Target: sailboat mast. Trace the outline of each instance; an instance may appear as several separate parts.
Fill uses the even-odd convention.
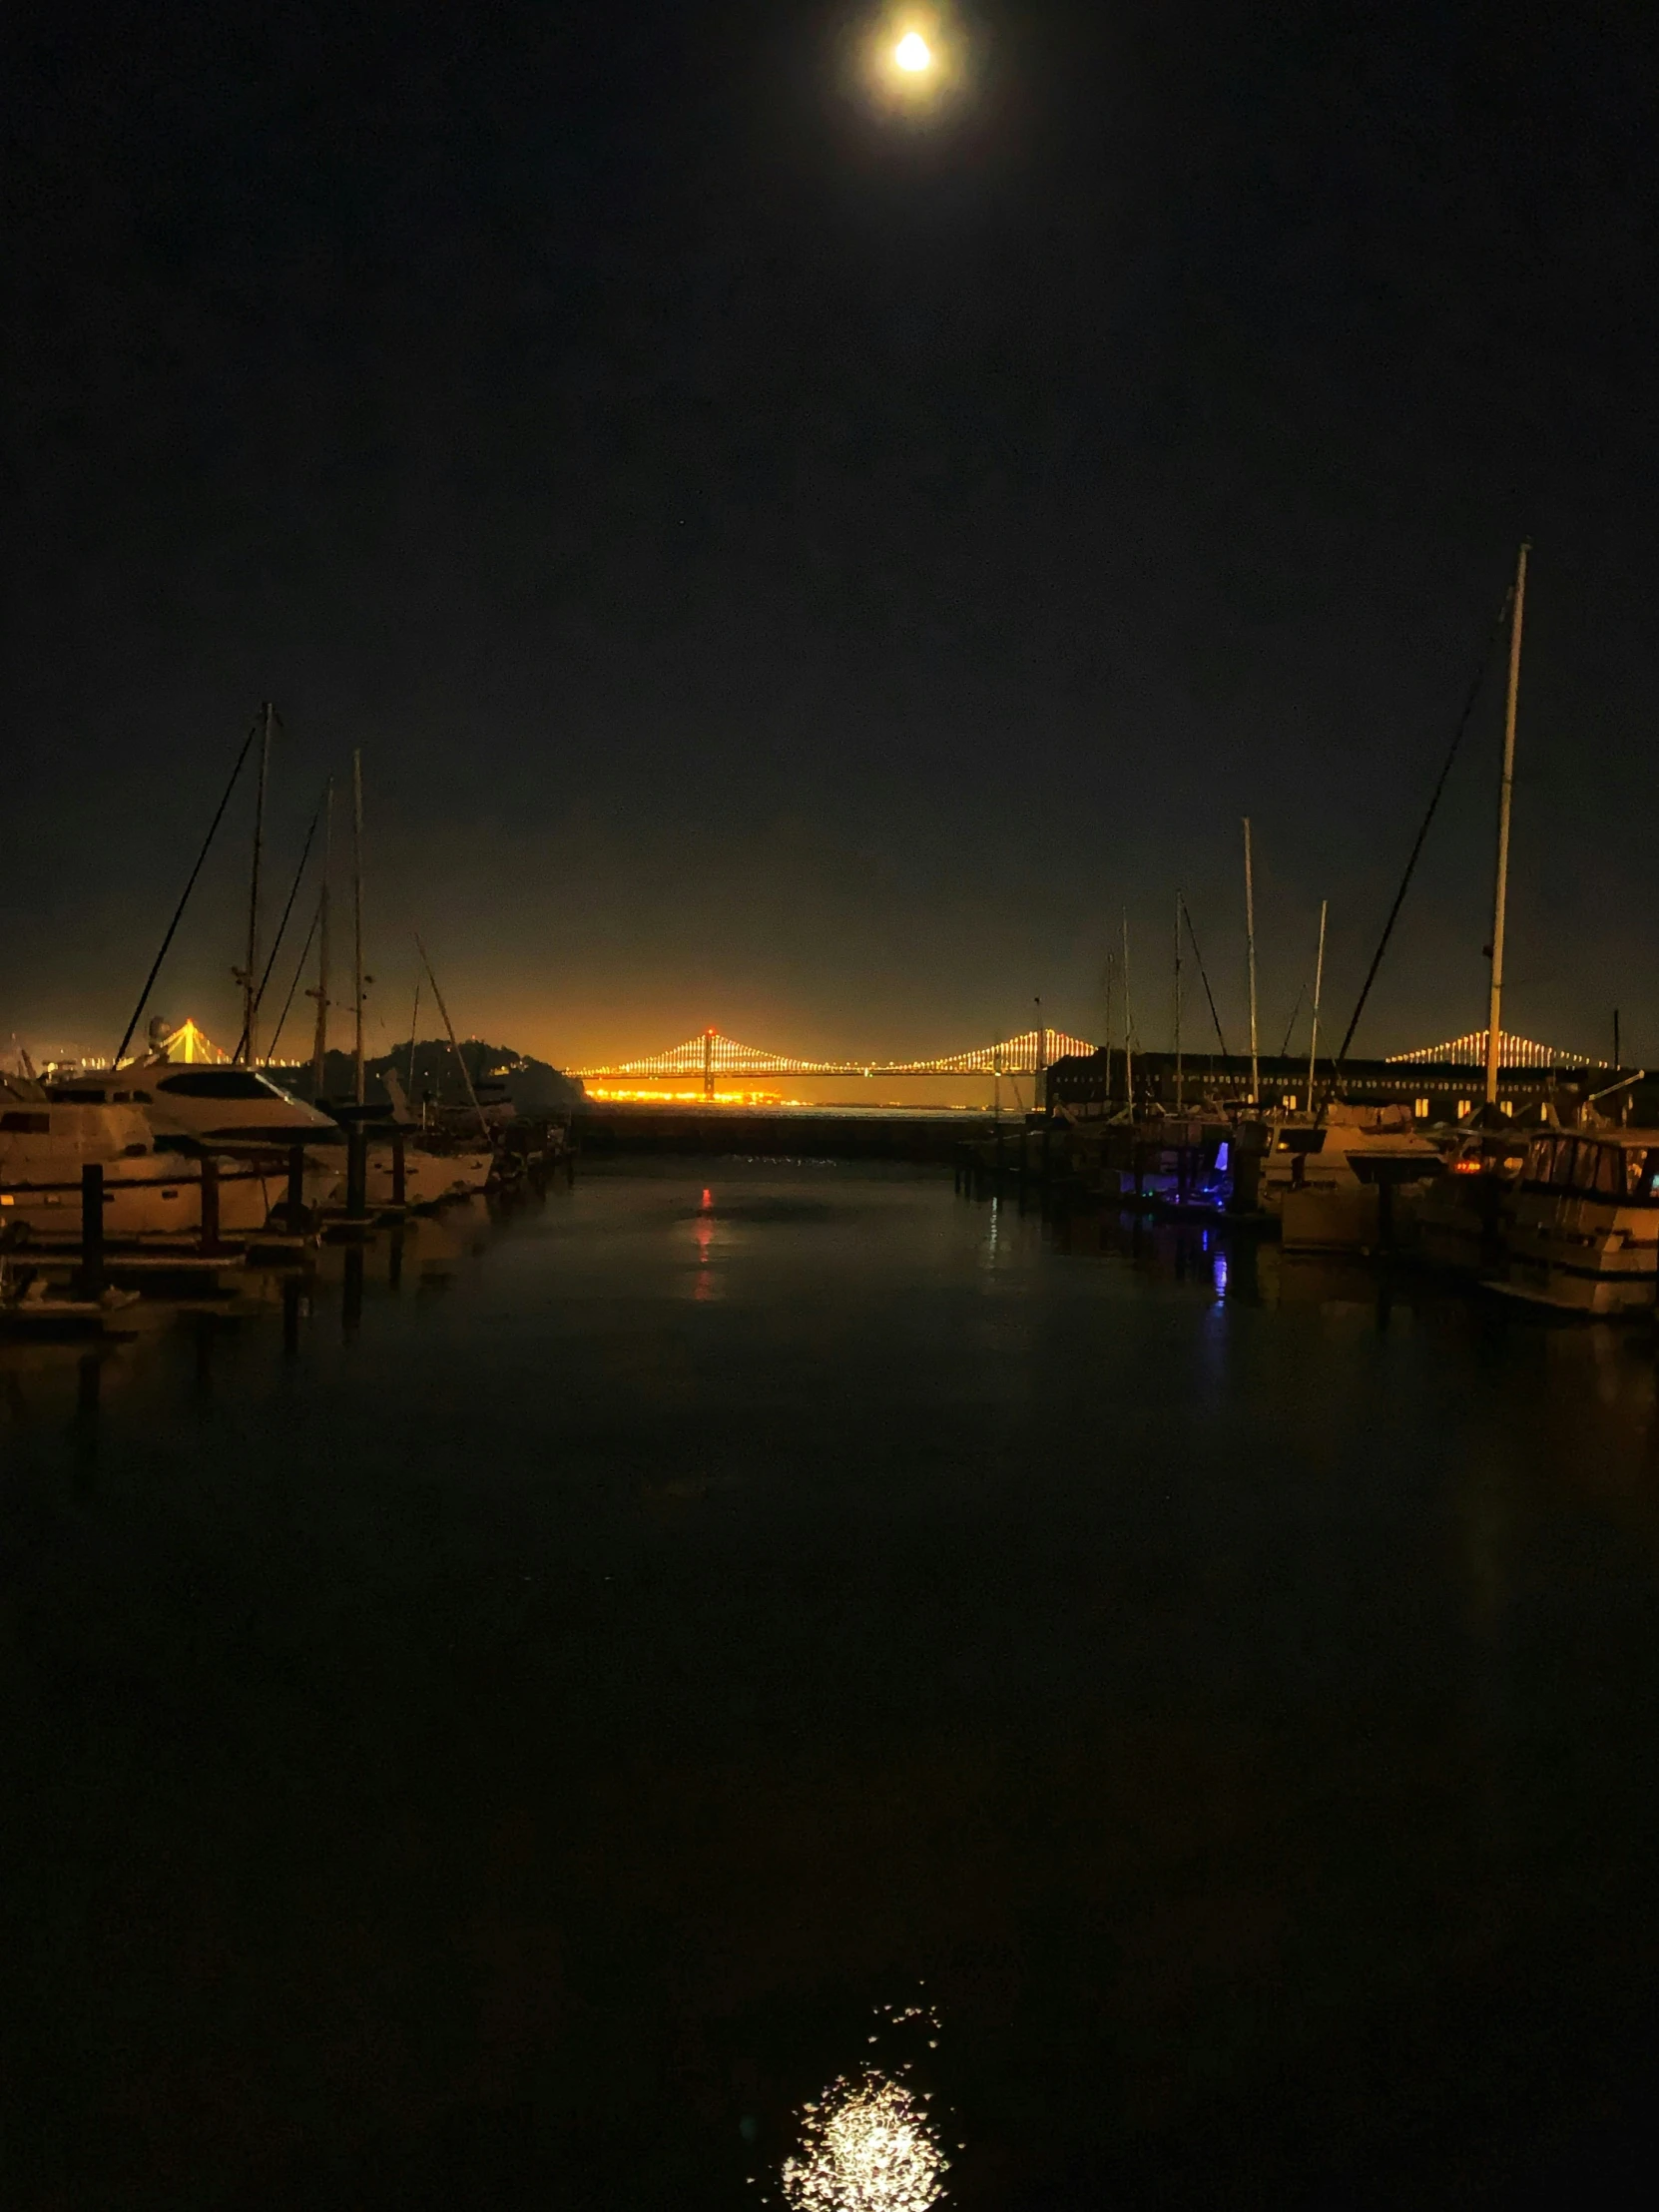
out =
[[[1309,1069],[1308,1103],[1311,1110],[1314,1106],[1320,1011],[1327,926],[1328,900],[1322,900],[1314,992]]]
[[[1129,943],[1127,914],[1125,909],[1122,920],[1123,959],[1124,1033],[1126,1096],[1132,1117],[1133,1111],[1132,1030]]]
[[[331,847],[332,835],[332,777],[325,785],[324,808],[324,845],[323,868],[318,911],[318,962],[312,1060],[312,1099],[319,1104],[324,1092],[329,988]]]
[[[482,1135],[487,1144],[490,1140],[489,1124],[480,1105],[472,1078],[424,945],[417,932],[415,938],[417,949],[441,1016],[472,1107],[478,1118]]]
[[[1113,1042],[1113,1012],[1115,955],[1108,949],[1105,960],[1105,1091],[1108,1110],[1111,1104],[1111,1086]]]
[[[264,704],[260,770],[258,783],[251,873],[246,965],[243,975],[244,1015],[242,1047],[246,1065],[257,1064],[258,1044],[256,1031],[259,987],[259,923],[264,822],[275,704],[269,701]]]
[[[1510,645],[1496,858],[1485,1079],[1485,1098],[1488,1105],[1497,1103],[1501,1044],[1501,1006],[1512,790],[1524,601],[1529,542],[1523,541],[1519,549],[1512,603]]]
[[[1250,818],[1243,818],[1245,873],[1251,1069],[1251,1103],[1258,1103],[1260,1094],[1256,950],[1254,916],[1252,834]]]
[[[354,1036],[354,1102],[360,1106],[365,1100],[364,1041],[363,899],[362,894],[362,789],[360,749],[354,749],[352,759],[353,795],[354,1000],[355,1021]]]
[[[1175,1068],[1174,1072],[1175,1104],[1178,1112],[1183,1104],[1182,1015],[1181,891],[1178,885],[1175,900],[1174,970],[1174,1048]]]

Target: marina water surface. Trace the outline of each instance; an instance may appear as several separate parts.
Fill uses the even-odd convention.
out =
[[[1659,1497],[1650,1331],[1545,1327],[1424,1286],[1174,1232],[1064,1225],[953,1196],[948,1172],[715,1161],[593,1173],[505,1216],[457,1212],[368,1249],[359,1300],[336,1250],[300,1288],[264,1278],[237,1310],[159,1318],[121,1348],[0,1351],[4,1588],[5,2202],[10,2206],[716,2207],[811,2201],[812,2104],[894,2084],[956,2206],[1512,2202],[1543,2183],[1608,2199],[1645,2170],[1656,2055]]]

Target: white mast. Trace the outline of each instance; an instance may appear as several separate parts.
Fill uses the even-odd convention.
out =
[[[1320,1010],[1323,978],[1323,964],[1326,940],[1328,900],[1322,900],[1314,994],[1309,1069],[1308,1104],[1311,1110],[1314,1106]]]
[[[1126,909],[1122,921],[1123,953],[1124,1040],[1126,1097],[1131,1119],[1133,1115],[1132,1020],[1130,978],[1129,937]]]
[[[1183,1100],[1182,1032],[1181,1028],[1182,998],[1181,918],[1182,895],[1178,885],[1175,906],[1174,970],[1174,1010],[1175,1104],[1178,1112],[1182,1108]]]
[[[1111,1109],[1111,1061],[1113,1046],[1113,980],[1115,955],[1108,949],[1105,959],[1105,1082],[1107,1109]]]
[[[313,995],[316,1001],[312,1062],[312,1099],[319,1105],[324,1093],[329,981],[330,886],[332,828],[332,777],[326,781],[324,804],[324,842],[323,873],[318,905],[318,959],[317,982]]]
[[[362,790],[360,750],[354,750],[352,758],[353,792],[354,976],[355,996],[354,1074],[354,1100],[360,1106],[365,1102],[364,1038],[363,904],[362,893]]]
[[[260,773],[257,794],[251,877],[246,966],[242,975],[245,1010],[241,1053],[247,1066],[254,1066],[258,1061],[257,1030],[259,983],[259,925],[264,820],[275,704],[269,701],[264,706]]]
[[[1245,872],[1251,1069],[1251,1104],[1259,1103],[1260,1086],[1259,1069],[1257,986],[1251,823],[1249,818],[1243,818]]]
[[[1508,862],[1513,773],[1524,600],[1529,541],[1520,543],[1512,602],[1510,648],[1496,859],[1485,1080],[1485,1098],[1488,1105],[1497,1103],[1501,1042],[1501,1011]]]

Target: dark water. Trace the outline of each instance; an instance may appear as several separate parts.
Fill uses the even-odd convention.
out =
[[[1155,1237],[1065,1235],[899,1170],[704,1164],[591,1178],[504,1222],[456,1216],[371,1252],[354,1322],[334,1252],[305,1308],[172,1322],[105,1361],[0,1353],[4,1585],[4,2192],[8,2206],[722,2207],[773,2199],[801,2101],[867,2058],[913,2057],[952,2149],[951,2203],[992,2207],[1635,2200],[1652,2147],[1659,1985],[1659,1488],[1649,1335],[1534,1327],[1412,1288]],[[889,2029],[879,2008],[921,2001],[938,2029]]]

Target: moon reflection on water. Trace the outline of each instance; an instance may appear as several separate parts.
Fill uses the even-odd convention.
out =
[[[926,2212],[943,2196],[942,2178],[948,2166],[922,2100],[901,2082],[871,2071],[852,2081],[836,2080],[821,2100],[804,2108],[801,2153],[784,2161],[782,2178],[786,2201],[797,2212]]]
[[[908,2079],[910,2061],[888,2072],[870,2060],[851,2075],[838,2076],[819,2097],[800,2108],[800,2149],[784,2161],[781,2172],[784,2199],[793,2212],[927,2212],[945,2196],[943,2178],[949,2167],[930,2106],[930,2092],[917,2090]],[[929,2050],[938,2048],[938,2021],[931,2004],[882,2005],[877,2017],[882,2029],[926,2036]]]

